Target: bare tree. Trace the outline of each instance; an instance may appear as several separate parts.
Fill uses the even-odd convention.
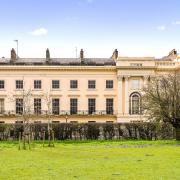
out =
[[[22,136],[23,148],[23,149],[27,149],[26,145],[27,143],[30,150],[30,138],[31,140],[30,131],[30,121],[33,113],[32,112],[32,106],[33,108],[32,99],[32,91],[31,89],[27,90],[26,91],[23,87],[22,91],[21,91],[11,98],[10,99],[11,102],[15,102],[16,106],[16,110],[15,111],[16,117],[23,122],[23,126],[22,135],[20,131],[19,134],[19,149],[21,149],[21,138]]]
[[[176,132],[176,139],[180,141],[180,74],[176,72],[164,75],[151,78],[150,82],[148,84],[144,89],[144,94],[142,99],[144,112],[148,115],[150,120],[154,121],[165,122],[171,123],[174,128],[175,128]]]
[[[46,119],[48,123],[48,145],[49,147],[53,146],[54,148],[54,132],[52,128],[52,120],[53,116],[52,111],[52,99],[49,93],[48,92],[44,94],[44,100],[46,107]],[[45,137],[42,138],[45,139]],[[45,133],[44,134],[45,136]],[[44,145],[44,142],[43,143]]]

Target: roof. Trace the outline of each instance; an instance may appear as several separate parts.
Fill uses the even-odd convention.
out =
[[[69,66],[90,66],[114,66],[116,65],[115,61],[111,58],[85,58],[81,60],[80,58],[52,58],[48,61],[47,62],[46,58],[19,58],[12,63],[10,59],[4,58],[0,58],[0,65],[53,65],[51,66],[56,65],[64,66],[62,65]]]

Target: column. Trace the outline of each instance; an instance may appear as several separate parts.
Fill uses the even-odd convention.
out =
[[[125,102],[124,100],[125,104],[125,115],[128,115],[129,113],[129,76],[124,76],[125,82]]]
[[[118,76],[118,102],[117,100],[118,104],[118,108],[117,106],[118,112],[119,113],[117,114],[122,115],[123,111],[122,113],[123,109],[122,108],[123,98],[122,94],[123,90],[122,88],[123,76]]]
[[[148,84],[150,76],[148,75],[144,75],[143,78],[144,83],[143,81],[143,83],[145,88],[149,85]]]

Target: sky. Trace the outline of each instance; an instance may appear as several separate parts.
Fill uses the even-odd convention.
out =
[[[76,51],[79,57],[80,48],[84,48],[85,57],[110,57],[116,48],[119,52],[119,56],[154,56],[159,58],[168,54],[174,48],[180,52],[180,0],[0,0],[0,57],[10,57],[10,52],[11,48],[16,48],[16,42],[13,41],[18,39],[19,43],[19,49],[18,53],[19,57],[45,57],[45,52],[46,48],[50,49],[51,57],[76,57]]]

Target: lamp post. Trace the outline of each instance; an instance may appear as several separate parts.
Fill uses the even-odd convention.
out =
[[[68,114],[67,112],[65,117],[66,121],[66,125],[68,121]]]
[[[16,41],[17,47],[17,60],[18,58],[18,40],[14,40],[15,43]]]

